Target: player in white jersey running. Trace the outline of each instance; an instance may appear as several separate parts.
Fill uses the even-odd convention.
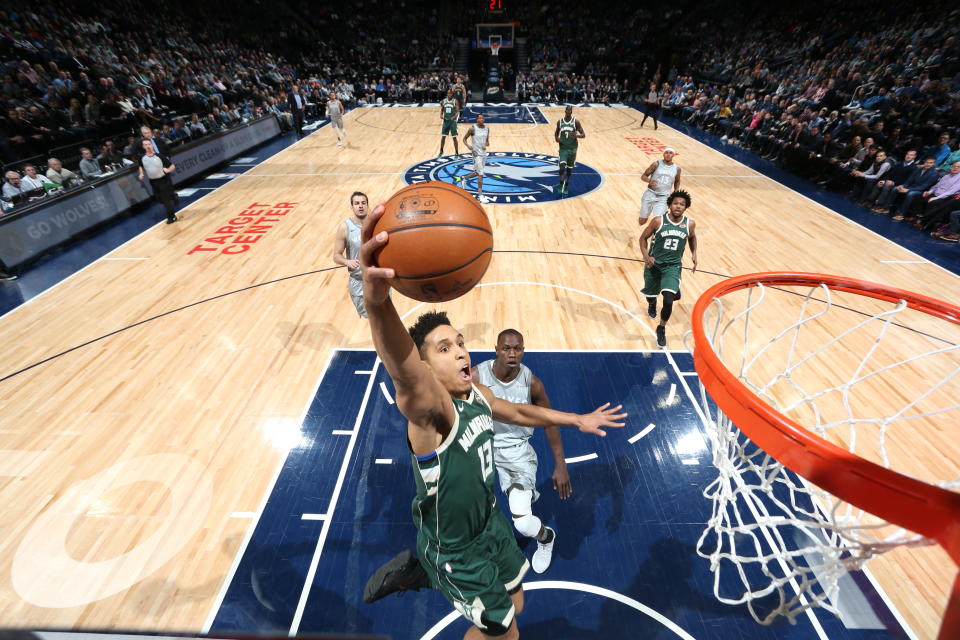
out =
[[[537,573],[543,573],[550,566],[556,534],[553,529],[545,525],[532,512],[532,505],[539,497],[536,487],[537,455],[528,441],[533,434],[532,428],[494,421],[494,460],[500,487],[507,498],[515,528],[525,537],[534,537],[539,545],[532,558],[532,568]],[[496,359],[482,362],[472,368],[472,375],[491,390],[496,397],[518,404],[531,404],[547,408],[551,405],[543,384],[522,361],[524,353],[523,335],[513,329],[506,329],[497,336]],[[545,432],[554,457],[553,485],[561,499],[567,499],[572,493],[559,427],[546,427]]]
[[[326,115],[330,120],[338,139],[337,146],[343,146],[345,139],[345,132],[343,120],[344,111],[343,104],[335,94],[331,94],[326,107]]]
[[[351,218],[347,218],[337,229],[333,253],[333,261],[338,264],[347,267],[349,272],[348,285],[349,294],[358,314],[362,319],[367,317],[363,295],[363,285],[359,259],[361,241],[361,233],[363,222],[367,215],[369,209],[367,195],[358,191],[352,194],[350,200],[353,214]]]
[[[458,178],[455,182],[464,182],[475,176],[478,182],[477,199],[481,202],[485,201],[483,194],[483,178],[490,138],[490,128],[485,125],[485,116],[481,113],[477,118],[476,124],[472,125],[466,133],[463,140],[465,145],[473,154],[473,171],[465,176]],[[472,145],[469,139],[473,138]]]
[[[651,217],[660,218],[667,210],[667,198],[674,191],[679,190],[681,178],[681,168],[674,163],[675,150],[668,146],[663,153],[663,159],[653,162],[641,176],[641,180],[649,184],[642,197],[639,218],[639,226],[644,226]]]

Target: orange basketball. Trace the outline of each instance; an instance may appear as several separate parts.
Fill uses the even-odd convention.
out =
[[[481,205],[464,190],[443,182],[432,181],[403,187],[385,203],[385,212],[376,225],[374,232],[388,231],[390,241],[373,256],[379,266],[396,270],[390,284],[401,294],[417,300],[436,303],[452,300],[466,293],[480,281],[487,269],[492,255],[493,239],[490,223]]]

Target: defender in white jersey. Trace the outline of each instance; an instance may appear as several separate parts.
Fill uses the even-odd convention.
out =
[[[663,159],[652,163],[641,176],[641,180],[648,183],[648,187],[645,191],[641,201],[639,220],[640,226],[644,226],[650,217],[661,217],[667,210],[667,198],[673,191],[680,190],[681,168],[674,163],[675,150],[668,146],[663,153]]]
[[[368,212],[368,200],[367,195],[359,191],[353,193],[350,198],[353,215],[338,226],[333,252],[333,261],[340,265],[346,266],[349,272],[348,285],[349,294],[360,318],[366,318],[367,314],[363,297],[363,286],[359,260],[361,231],[364,220]]]
[[[539,497],[536,487],[537,456],[529,441],[535,429],[494,420],[494,460],[501,489],[507,497],[515,529],[525,536],[537,538],[538,547],[532,558],[532,568],[537,573],[543,573],[550,565],[556,533],[553,529],[544,525],[532,512],[532,505]],[[507,329],[498,335],[496,346],[496,359],[482,362],[473,367],[472,374],[482,384],[488,387],[496,397],[518,404],[529,404],[549,408],[551,405],[543,384],[522,361],[524,350],[523,336],[517,330]],[[557,427],[546,427],[545,432],[554,457],[553,485],[562,500],[573,494],[565,460],[561,436]]]
[[[483,180],[485,164],[490,138],[490,128],[485,125],[485,115],[479,114],[476,123],[469,128],[464,137],[464,143],[473,154],[473,171],[465,176],[455,179],[457,183],[466,181],[473,177],[477,177],[478,182],[477,199],[482,202],[484,201],[483,191]],[[473,138],[472,145],[469,139]]]

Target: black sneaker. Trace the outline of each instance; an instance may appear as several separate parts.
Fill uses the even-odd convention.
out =
[[[393,593],[412,589],[418,591],[422,588],[430,588],[429,578],[417,559],[410,550],[405,550],[380,567],[367,582],[364,589],[364,603],[372,603]]]
[[[659,347],[664,348],[666,347],[665,329],[665,325],[658,325],[656,329],[656,333],[657,343]]]
[[[647,315],[651,318],[656,319],[657,317],[657,307],[656,303],[652,303],[648,305]]]

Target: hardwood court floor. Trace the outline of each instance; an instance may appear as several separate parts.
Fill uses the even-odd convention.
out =
[[[332,130],[322,129],[190,206],[175,225],[159,225],[108,255],[139,260],[102,260],[0,319],[2,365],[0,386],[0,528],[0,625],[199,630],[207,619],[247,529],[288,449],[297,445],[299,424],[332,348],[371,346],[365,323],[357,319],[346,292],[346,274],[330,261],[334,230],[349,213],[348,195],[360,189],[377,202],[400,188],[403,169],[438,152],[437,108],[353,110],[346,118],[349,147],[337,148]],[[910,260],[913,254],[666,126],[640,130],[638,113],[630,108],[575,109],[587,133],[578,158],[603,173],[604,185],[587,196],[553,204],[488,206],[499,251],[484,280],[491,284],[445,306],[473,348],[490,348],[497,332],[509,324],[524,332],[531,349],[652,349],[654,322],[641,332],[627,314],[643,315],[642,268],[639,259],[637,217],[643,169],[660,154],[645,151],[627,138],[644,138],[675,147],[698,227],[700,272],[684,272],[684,296],[668,326],[669,347],[680,348],[696,296],[724,275],[773,270],[823,271],[877,281],[935,296],[960,289],[960,279],[931,264],[896,264],[882,260]],[[893,553],[872,563],[873,572],[919,637],[934,637],[955,567],[937,548]],[[553,128],[562,108],[543,108],[549,125],[492,125],[490,149],[554,154]],[[955,477],[958,455],[954,438],[931,443]],[[956,330],[936,322],[940,335],[957,343]],[[397,296],[401,314],[415,303]]]

